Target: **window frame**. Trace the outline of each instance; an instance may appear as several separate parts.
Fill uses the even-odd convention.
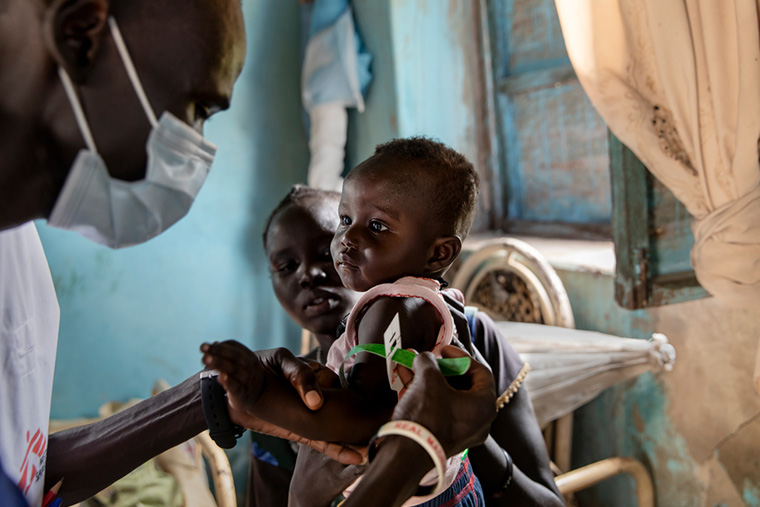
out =
[[[675,256],[679,256],[674,264],[681,267],[689,263],[682,256],[692,237],[683,236],[683,225],[667,247],[659,244],[656,221],[669,214],[684,216],[685,210],[664,209],[677,202],[670,192],[657,182],[641,161],[608,130],[608,144],[611,202],[611,216],[609,224],[593,223],[586,224],[518,219],[509,216],[510,177],[507,147],[513,142],[506,136],[513,135],[498,109],[499,97],[541,88],[577,82],[577,77],[568,59],[566,63],[556,61],[551,67],[503,77],[501,56],[503,51],[509,52],[507,33],[498,33],[505,26],[495,18],[504,14],[503,5],[492,0],[480,0],[486,102],[489,116],[491,159],[495,165],[487,192],[491,198],[488,211],[492,229],[511,235],[608,241],[613,241],[616,261],[614,284],[616,301],[622,308],[633,309],[652,307],[698,299],[709,295],[699,284],[692,269],[659,274]],[[653,205],[655,192],[668,197]],[[682,248],[672,249],[674,243]]]
[[[652,252],[656,246],[657,238],[652,226],[655,211],[649,205],[654,177],[640,160],[610,131],[607,143],[609,147],[613,210],[612,217],[612,235],[616,258],[615,299],[622,308],[631,309],[652,307],[698,299],[709,295],[699,284],[693,270],[657,275],[653,273]]]

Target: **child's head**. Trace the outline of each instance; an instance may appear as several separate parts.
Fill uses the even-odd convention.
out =
[[[330,253],[330,244],[338,224],[337,209],[341,194],[297,185],[291,190],[274,209],[267,222],[264,234],[264,246],[272,275],[272,283],[277,299],[292,319],[302,327],[317,334],[334,335],[340,321],[351,309],[356,299],[356,294],[343,286],[335,270]]]
[[[345,180],[339,209],[340,223],[331,247],[336,268],[345,286],[358,291],[365,291],[377,284],[393,281],[403,276],[417,276],[438,277],[443,275],[459,254],[463,240],[469,231],[476,209],[479,179],[471,163],[462,155],[440,143],[420,137],[397,139],[377,147],[373,155],[350,172]]]

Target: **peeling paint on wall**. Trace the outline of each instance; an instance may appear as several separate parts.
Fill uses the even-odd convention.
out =
[[[645,310],[627,311],[617,306],[612,298],[613,284],[610,276],[560,269],[559,274],[568,292],[579,328],[646,339],[652,332],[664,332],[678,353],[673,372],[654,375],[649,373],[603,392],[598,398],[576,411],[573,444],[573,466],[577,467],[612,456],[629,456],[639,460],[652,472],[657,506],[726,506],[757,505],[760,485],[760,401],[751,387],[754,355],[745,352],[754,349],[760,330],[760,320],[750,312],[726,308],[712,298]],[[612,479],[578,494],[581,506],[633,506],[635,494],[632,480]],[[722,339],[731,335],[731,346]]]

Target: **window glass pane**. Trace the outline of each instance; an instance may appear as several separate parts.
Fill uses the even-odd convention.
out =
[[[501,177],[504,187],[499,194],[504,196],[507,222],[521,221],[526,223],[547,222],[577,225],[609,224],[611,213],[608,148],[606,127],[581,88],[569,62],[553,0],[490,0],[489,7],[496,92],[497,118],[500,131]]]
[[[505,146],[508,153],[508,210],[509,218],[577,223],[599,223],[610,222],[611,202],[609,176],[609,162],[606,125],[593,108],[579,84],[575,81],[564,85],[530,89],[504,97],[500,103],[504,116],[511,116],[504,124],[515,132],[508,138],[512,141]]]

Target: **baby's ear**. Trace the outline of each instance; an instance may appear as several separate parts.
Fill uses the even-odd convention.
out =
[[[431,272],[441,272],[450,267],[459,254],[462,248],[462,240],[457,236],[441,236],[434,241],[432,255],[428,261],[427,269]]]

